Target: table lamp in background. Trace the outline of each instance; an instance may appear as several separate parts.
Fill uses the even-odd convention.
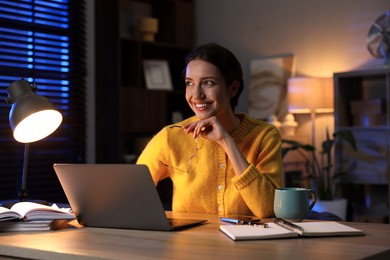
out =
[[[294,114],[310,114],[312,143],[315,146],[315,137],[316,131],[315,126],[316,114],[330,113],[334,113],[333,98],[333,78],[307,77],[292,77],[288,79],[288,112]]]
[[[28,169],[29,151],[29,144],[45,138],[56,130],[62,122],[62,115],[48,99],[40,95],[36,94],[37,88],[34,84],[30,84],[27,80],[22,79],[11,83],[7,90],[8,95],[5,99],[8,104],[12,104],[9,116],[9,122],[12,129],[15,140],[25,144],[24,159],[20,193],[18,195],[20,201],[26,201],[28,196],[26,185]]]

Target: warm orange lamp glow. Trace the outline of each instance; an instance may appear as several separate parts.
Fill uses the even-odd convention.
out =
[[[324,78],[302,77],[293,77],[288,79],[288,109],[290,113],[330,113],[334,111],[333,96],[333,78]]]
[[[293,77],[288,79],[288,109],[289,113],[296,114],[310,114],[311,118],[312,143],[315,144],[315,118],[316,114],[321,113],[334,113],[333,78],[297,77]]]

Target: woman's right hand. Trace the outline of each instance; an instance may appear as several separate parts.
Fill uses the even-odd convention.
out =
[[[193,133],[193,137],[196,138],[199,136],[206,139],[210,141],[213,141],[218,143],[229,135],[219,122],[217,118],[213,115],[212,117],[194,122],[188,124],[184,126],[184,130],[187,134],[189,133]]]

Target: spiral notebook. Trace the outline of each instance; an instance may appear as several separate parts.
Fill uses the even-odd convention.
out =
[[[337,236],[349,236],[364,235],[364,231],[333,221],[325,221],[305,222],[293,223],[280,219],[276,219],[275,222],[271,222],[267,223],[267,228],[259,226],[247,225],[220,225],[220,230],[233,240],[248,240],[271,239],[282,238],[305,237],[314,237]]]

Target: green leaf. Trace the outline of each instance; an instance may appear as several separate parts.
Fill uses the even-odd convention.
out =
[[[351,131],[345,130],[340,131],[336,132],[333,134],[335,138],[338,137],[343,140],[344,140],[356,151],[357,151],[357,147],[356,142],[354,136]]]
[[[350,176],[347,171],[343,170],[343,165],[340,165],[340,169],[332,171],[333,167],[332,158],[332,149],[336,139],[345,140],[356,152],[357,148],[355,139],[351,131],[347,130],[339,131],[333,134],[333,139],[329,137],[328,129],[325,130],[327,131],[326,140],[322,144],[321,149],[322,147],[321,154],[326,155],[326,160],[320,160],[315,153],[316,149],[313,145],[305,144],[292,140],[283,140],[282,155],[283,157],[290,151],[296,150],[304,158],[308,173],[305,177],[313,180],[314,188],[318,194],[318,198],[322,200],[332,200],[334,197],[334,186],[338,180],[344,181]],[[311,156],[306,156],[302,151],[309,152]]]
[[[334,140],[332,139],[328,140],[327,140],[322,143],[322,153],[327,153],[331,152],[332,146],[333,148]]]

